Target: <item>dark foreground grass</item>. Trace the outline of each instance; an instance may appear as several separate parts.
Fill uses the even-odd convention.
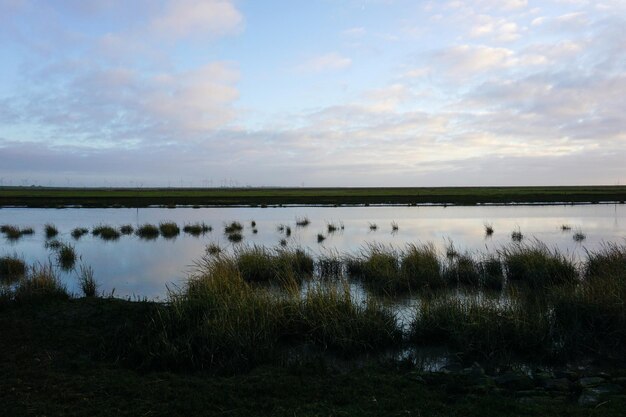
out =
[[[626,200],[626,186],[575,186],[571,187],[460,187],[438,188],[258,188],[208,189],[190,188],[184,189],[160,188],[86,188],[0,187],[0,205],[20,205],[32,207],[54,207],[66,205],[80,205],[94,207],[139,207],[151,205],[244,205],[262,206],[284,204],[326,204],[330,205],[349,204],[447,204],[470,205],[482,203],[506,204],[511,203],[557,203],[594,202],[615,201],[622,202]]]
[[[538,403],[522,403],[510,394],[474,391],[461,378],[434,376],[425,383],[416,378],[415,373],[392,366],[371,365],[361,369],[349,368],[339,371],[318,361],[304,362],[287,368],[261,367],[247,373],[225,376],[212,376],[196,372],[138,372],[112,357],[103,354],[125,329],[139,330],[148,324],[155,308],[153,304],[112,299],[84,298],[32,306],[23,305],[0,311],[0,398],[3,417],[32,416],[111,416],[178,416],[195,415],[218,416],[413,416],[505,417],[516,416],[621,416],[626,405],[623,399],[613,399],[595,408],[580,407],[572,402],[554,401],[549,398]]]

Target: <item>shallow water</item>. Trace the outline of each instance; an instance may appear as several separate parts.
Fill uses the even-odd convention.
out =
[[[331,253],[356,253],[368,243],[380,243],[400,248],[409,243],[432,242],[443,253],[451,241],[458,252],[492,252],[511,242],[511,232],[520,229],[526,241],[537,239],[570,255],[576,260],[585,255],[585,250],[594,250],[604,242],[623,242],[626,237],[626,205],[589,205],[507,206],[335,207],[231,208],[194,208],[88,209],[78,208],[58,209],[0,208],[0,223],[35,228],[35,234],[12,242],[0,236],[0,256],[16,254],[30,263],[55,262],[54,253],[45,247],[44,223],[52,223],[60,230],[58,240],[73,244],[80,258],[78,262],[91,266],[103,291],[123,297],[134,296],[151,299],[163,299],[167,293],[166,286],[181,286],[195,261],[202,256],[207,244],[216,243],[225,248],[233,248],[223,234],[224,224],[237,220],[245,226],[243,243],[275,247],[285,237],[289,246],[306,248],[315,256]],[[168,240],[161,237],[152,241],[143,240],[134,235],[121,237],[118,241],[104,241],[89,234],[76,241],[69,235],[75,227],[92,228],[100,223],[115,226],[130,224],[136,227],[145,223],[157,224],[163,221],[176,221],[182,229],[185,223],[204,222],[213,227],[213,231],[203,236],[195,237],[182,233],[174,239]],[[76,272],[61,272],[61,277],[71,291],[77,292]],[[297,217],[308,217],[312,223],[305,227],[295,227]],[[277,231],[280,224],[291,226],[292,233],[289,238]],[[331,234],[327,230],[327,223],[343,225],[343,229]],[[495,232],[492,237],[485,237],[485,223],[493,225]],[[586,235],[584,242],[574,242],[573,235],[578,230]],[[258,234],[252,234],[251,220],[256,220]],[[316,242],[318,232],[328,237],[320,244]],[[573,230],[561,231],[562,224],[569,224]],[[396,222],[399,227],[397,232],[392,231],[391,222]],[[377,224],[377,231],[370,230],[370,224]]]

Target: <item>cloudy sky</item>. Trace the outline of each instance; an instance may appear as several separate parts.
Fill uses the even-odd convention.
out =
[[[626,182],[626,0],[485,0],[463,1],[359,0],[0,0],[0,183],[4,185],[253,186],[397,186],[615,184]]]

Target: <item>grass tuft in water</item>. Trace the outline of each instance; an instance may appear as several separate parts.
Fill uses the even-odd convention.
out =
[[[129,225],[122,225],[119,230],[122,235],[129,235],[133,234],[134,230],[134,228],[133,226],[128,224]]]
[[[98,225],[92,229],[92,235],[98,237],[103,240],[108,241],[112,241],[117,240],[121,237],[121,233],[113,227],[106,225]]]
[[[180,233],[180,229],[178,225],[174,222],[161,222],[159,225],[159,229],[161,236],[162,236],[166,239],[171,239],[177,237]]]
[[[64,270],[71,270],[74,266],[77,258],[75,250],[73,246],[69,244],[64,243],[58,248],[57,255],[57,260],[60,267]]]
[[[222,248],[218,245],[214,243],[213,243],[206,245],[205,251],[207,254],[212,255],[214,256],[219,254],[222,252]]]
[[[229,224],[226,225],[224,230],[225,234],[228,234],[240,232],[243,230],[243,225],[236,221],[234,221]]]
[[[200,237],[198,236],[204,235],[212,231],[212,227],[207,225],[203,222],[202,223],[198,223],[190,224],[185,225],[183,229],[184,232],[191,235],[195,237]]]
[[[463,254],[450,259],[444,273],[445,280],[453,284],[457,284],[475,287],[479,287],[481,283],[481,271],[480,264],[467,254]]]
[[[482,286],[487,289],[497,291],[502,290],[503,286],[504,277],[501,260],[495,255],[486,255],[480,262],[480,267],[482,278]]]
[[[442,343],[452,348],[463,352],[466,358],[482,359],[501,358],[509,359],[512,353],[522,356],[546,357],[551,354],[550,327],[547,317],[543,312],[518,303],[514,300],[507,303],[500,303],[496,300],[470,297],[463,300],[446,297],[423,301],[422,307],[411,325],[410,338],[416,345]]]
[[[4,234],[7,239],[13,241],[20,239],[23,235],[30,235],[34,234],[34,230],[30,227],[24,228],[20,228],[16,226],[8,225],[4,225],[0,226],[0,232]]]
[[[613,243],[603,243],[600,249],[587,252],[587,260],[584,271],[584,277],[586,281],[600,279],[606,276],[620,277],[626,274],[626,244],[621,245]]]
[[[243,238],[243,235],[239,232],[233,232],[227,235],[227,239],[232,243],[238,243],[242,242]]]
[[[487,223],[484,225],[485,231],[485,235],[488,237],[493,235],[495,230],[494,229],[493,225],[489,223]]]
[[[400,268],[402,273],[412,289],[423,290],[435,290],[445,286],[445,282],[441,270],[441,264],[434,245],[426,244],[419,246],[411,244],[407,248],[402,255]]]
[[[58,229],[52,224],[48,224],[45,224],[44,229],[46,238],[49,239],[54,237],[58,235]]]
[[[537,241],[529,245],[512,245],[502,250],[502,255],[508,279],[514,282],[524,283],[528,285],[532,288],[541,288],[556,285],[571,284],[576,282],[578,275],[574,264],[557,250],[551,250],[543,243]]]
[[[93,269],[89,266],[81,265],[79,271],[78,282],[79,280],[79,286],[82,292],[85,297],[97,297],[98,284],[94,277],[94,273]]]
[[[578,231],[573,234],[573,240],[576,242],[581,242],[585,240],[586,239],[586,235],[581,231]]]
[[[159,229],[157,226],[150,224],[146,224],[139,226],[135,233],[138,236],[142,239],[148,240],[152,240],[157,239],[160,233]]]
[[[523,239],[523,235],[521,231],[520,230],[516,230],[511,233],[511,239],[515,242],[521,242]]]
[[[305,227],[307,226],[311,223],[308,217],[300,217],[296,218],[296,226],[299,227]]]
[[[322,278],[338,278],[342,276],[343,270],[343,262],[340,256],[335,254],[330,254],[318,258],[316,263],[319,276]]]
[[[78,240],[79,239],[86,234],[90,233],[89,232],[88,228],[78,227],[72,230],[71,235],[74,239]]]
[[[13,293],[13,299],[16,304],[36,304],[58,300],[66,300],[70,298],[66,288],[61,282],[51,265],[38,265],[32,267],[24,278],[20,280]]]
[[[318,243],[322,243],[326,238],[323,234],[319,233],[317,235],[317,241]]]
[[[0,280],[8,281],[12,281],[16,279],[20,278],[24,276],[27,270],[25,261],[21,258],[16,255],[10,255],[0,257]]]

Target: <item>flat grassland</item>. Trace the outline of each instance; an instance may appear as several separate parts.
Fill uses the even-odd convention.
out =
[[[528,203],[575,203],[624,202],[626,198],[626,186],[551,186],[549,187],[427,187],[395,188],[59,188],[37,187],[0,187],[0,206],[55,207],[73,205],[79,205],[87,207],[106,207],[115,206],[138,207],[153,205],[199,205],[220,206],[243,205],[255,206],[289,204],[299,205],[314,204],[332,205],[379,204],[453,204],[458,205]]]

